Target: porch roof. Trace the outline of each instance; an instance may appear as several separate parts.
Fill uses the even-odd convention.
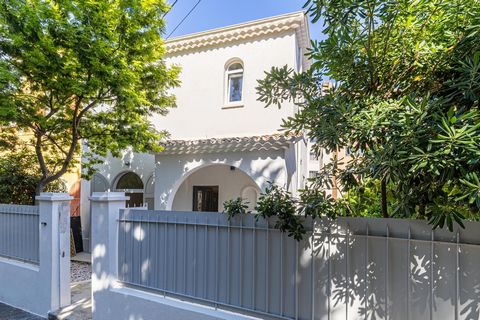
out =
[[[235,152],[243,152],[262,151],[287,149],[296,137],[282,134],[272,134],[270,135],[239,137],[216,138],[193,140],[173,140],[162,142],[160,143],[165,149],[159,154],[168,155],[193,154],[212,153]]]

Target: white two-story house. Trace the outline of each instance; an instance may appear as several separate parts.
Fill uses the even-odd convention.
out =
[[[82,192],[84,201],[82,219],[84,237],[88,249],[89,231],[89,215],[88,196],[94,191],[125,191],[130,197],[129,206],[147,205],[151,209],[190,211],[222,211],[225,200],[241,197],[246,199],[253,209],[261,191],[271,182],[286,188],[294,194],[302,187],[311,170],[308,144],[304,137],[287,137],[280,130],[282,120],[296,113],[295,105],[286,103],[280,109],[273,107],[265,108],[265,104],[257,100],[256,85],[273,66],[280,67],[286,65],[298,71],[309,67],[307,59],[304,55],[309,44],[308,20],[302,11],[179,37],[167,41],[167,62],[181,67],[180,86],[174,90],[178,106],[170,110],[167,116],[154,116],[151,120],[158,130],[167,130],[170,138],[160,142],[165,149],[157,154],[139,154],[126,152],[121,159],[107,158],[91,182],[84,181]]]

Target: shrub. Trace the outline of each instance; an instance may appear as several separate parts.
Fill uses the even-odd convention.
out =
[[[298,241],[302,239],[306,232],[303,224],[304,220],[302,216],[297,215],[297,207],[296,202],[290,193],[280,187],[271,183],[260,197],[255,208],[258,212],[257,220],[260,217],[267,219],[271,217],[277,217],[278,219],[274,227],[283,232],[285,232],[291,237]]]
[[[247,212],[248,206],[248,202],[243,199],[240,197],[237,198],[228,200],[223,203],[224,209],[223,213],[227,214],[229,220],[235,216],[245,214],[250,212],[248,210]]]

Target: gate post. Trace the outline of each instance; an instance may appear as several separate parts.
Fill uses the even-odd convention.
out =
[[[91,230],[92,252],[92,291],[94,303],[94,311],[95,309],[95,295],[103,290],[107,290],[114,284],[117,279],[118,270],[117,269],[118,263],[117,259],[118,255],[118,226],[119,210],[125,207],[128,199],[123,192],[94,192],[90,198],[91,204]]]
[[[39,206],[40,223],[39,244],[40,277],[45,280],[46,286],[42,292],[50,292],[50,311],[54,311],[60,308],[70,305],[71,301],[70,284],[70,201],[74,198],[67,193],[42,193],[35,198]]]

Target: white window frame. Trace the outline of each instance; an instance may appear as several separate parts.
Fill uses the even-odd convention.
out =
[[[225,86],[224,107],[222,108],[236,108],[244,106],[244,95],[245,79],[244,70],[245,70],[243,62],[239,58],[231,61],[226,65],[225,72],[225,78],[224,82]],[[230,101],[230,77],[241,77],[242,79],[241,100],[237,101]],[[231,66],[238,63],[243,67],[241,69],[229,70]]]

